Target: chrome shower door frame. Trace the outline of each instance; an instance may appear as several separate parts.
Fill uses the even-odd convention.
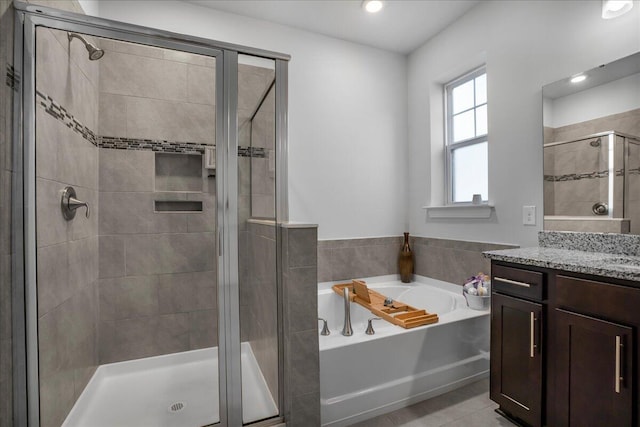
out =
[[[276,99],[277,174],[276,179],[277,221],[288,220],[287,187],[287,76],[289,55],[154,29],[32,5],[16,1],[14,61],[16,73],[20,81],[14,104],[14,163],[16,170],[13,188],[13,243],[16,256],[13,269],[14,285],[14,397],[15,425],[34,427],[40,426],[38,359],[38,335],[36,267],[35,120],[35,33],[38,26],[204,55],[216,58],[216,176],[218,312],[219,404],[221,427],[242,426],[242,403],[239,313],[238,196],[238,141],[237,136],[238,52],[276,60],[276,77],[279,89]],[[278,398],[280,416],[267,422],[282,421],[287,405],[281,392]],[[283,380],[283,351],[279,350],[280,388],[287,387]],[[283,326],[279,321],[279,342],[282,348]],[[277,274],[280,295],[281,271],[278,263]],[[279,303],[279,320],[283,317]]]

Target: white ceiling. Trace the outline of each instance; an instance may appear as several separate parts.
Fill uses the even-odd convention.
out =
[[[361,0],[183,0],[196,4],[218,10],[273,22],[387,50],[406,54],[414,50],[476,5],[480,0],[387,0],[382,11],[376,14],[366,13],[361,6]]]

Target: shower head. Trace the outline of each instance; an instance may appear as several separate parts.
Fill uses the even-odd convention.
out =
[[[590,142],[590,146],[595,147],[600,147],[601,145],[601,139],[599,136],[597,139],[593,140]]]
[[[98,60],[104,56],[104,50],[98,48],[94,45],[86,41],[80,34],[68,32],[68,38],[70,43],[73,38],[76,38],[82,41],[89,54],[89,60],[93,61]]]

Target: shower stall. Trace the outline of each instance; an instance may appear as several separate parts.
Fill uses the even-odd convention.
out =
[[[560,225],[559,229],[564,230],[562,221],[570,221],[575,224],[585,221],[585,227],[590,226],[586,222],[598,220],[600,229],[583,231],[604,231],[640,234],[640,201],[637,196],[640,192],[640,138],[615,131],[610,131],[585,136],[574,140],[544,143],[544,201],[545,229],[552,229],[556,225]]]
[[[287,55],[242,47],[17,3],[15,62],[22,79],[15,110],[21,121],[13,160],[23,171],[14,184],[14,222],[20,275],[15,277],[24,291],[24,318],[16,325],[26,335],[25,402],[29,426],[139,426],[272,425],[282,422],[285,411],[280,233],[277,224],[287,220],[286,173]]]

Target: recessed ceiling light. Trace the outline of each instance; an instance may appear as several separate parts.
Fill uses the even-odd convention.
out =
[[[362,6],[367,12],[372,13],[376,13],[380,11],[383,7],[383,2],[380,0],[364,0],[362,4]]]
[[[580,74],[571,78],[570,81],[572,83],[578,83],[583,81],[587,78],[586,75],[582,74]]]
[[[633,0],[602,0],[602,19],[610,19],[615,18],[624,14],[632,9],[633,5]]]

